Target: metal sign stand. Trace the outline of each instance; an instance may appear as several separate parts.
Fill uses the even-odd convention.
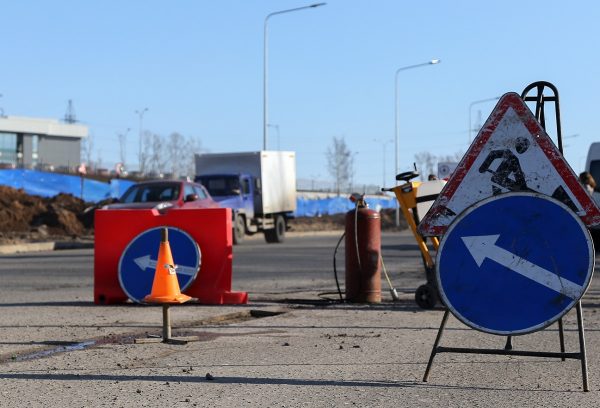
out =
[[[422,381],[427,382],[434,358],[439,353],[454,353],[500,355],[535,357],[560,358],[564,362],[567,358],[581,360],[583,391],[588,392],[589,388],[583,317],[581,300],[577,300],[575,306],[577,317],[579,344],[579,352],[566,352],[565,347],[562,317],[557,321],[559,330],[560,352],[529,351],[523,350],[513,350],[512,336],[508,336],[504,349],[471,348],[461,347],[445,347],[439,345],[450,313],[450,309],[446,308],[440,325]],[[552,83],[541,81],[528,85],[520,96],[525,102],[536,101],[535,117],[545,130],[545,113],[544,106],[545,102],[554,102],[556,119],[558,146],[560,153],[563,154],[558,91]],[[554,94],[549,96],[543,94],[544,88],[549,88]],[[527,95],[534,87],[537,91],[537,95],[533,96]]]
[[[149,335],[147,338],[138,338],[134,339],[134,343],[136,344],[159,343],[163,343],[179,345],[184,345],[190,342],[199,341],[199,336],[172,337],[171,322],[169,304],[163,304],[162,307],[163,324],[162,329],[162,337]]]
[[[561,351],[556,352],[531,351],[507,349],[464,348],[458,347],[447,347],[439,346],[449,315],[449,310],[446,309],[435,341],[432,350],[422,382],[427,382],[432,365],[436,354],[445,352],[452,353],[477,354],[505,355],[534,357],[561,358],[564,362],[566,358],[573,359],[577,359],[581,361],[583,388],[585,392],[589,391],[586,350],[585,345],[584,331],[581,301],[577,301],[576,305],[580,350],[579,352],[565,352],[564,345],[564,339],[562,335],[560,343]],[[562,327],[562,323],[559,323],[559,327]]]

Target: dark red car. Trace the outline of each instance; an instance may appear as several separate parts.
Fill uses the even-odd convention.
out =
[[[137,183],[128,188],[117,203],[112,204],[102,207],[106,209],[149,209],[154,208],[161,212],[174,208],[220,208],[220,205],[214,201],[206,189],[200,184],[186,181],[172,180],[158,180]]]

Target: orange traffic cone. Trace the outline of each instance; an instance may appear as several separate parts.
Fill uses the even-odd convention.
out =
[[[192,298],[181,293],[176,274],[176,267],[174,263],[168,239],[168,230],[166,227],[161,230],[161,239],[155,273],[151,293],[144,298],[144,301],[149,303],[172,304],[177,304],[184,303]]]

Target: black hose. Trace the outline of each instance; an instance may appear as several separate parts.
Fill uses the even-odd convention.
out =
[[[343,298],[339,283],[337,272],[336,263],[336,257],[337,251],[340,245],[346,234],[345,231],[340,238],[335,248],[333,256],[333,263],[334,275],[338,292],[340,299],[341,302],[344,302],[344,298]]]
[[[362,274],[362,268],[360,256],[359,252],[358,237],[358,216],[359,202],[357,201],[355,209],[354,224],[354,239],[356,252],[358,267],[359,273]]]
[[[340,238],[335,248],[333,256],[333,263],[334,275],[339,296],[341,303],[345,301],[342,294],[339,283],[337,272],[336,261],[336,257],[337,251],[340,245],[346,234],[345,231]],[[357,202],[355,207],[354,232],[354,239],[356,252],[359,271],[363,270],[362,269],[359,251],[357,226],[359,203]]]

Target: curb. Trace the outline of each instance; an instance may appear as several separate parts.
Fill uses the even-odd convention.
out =
[[[6,255],[20,253],[36,252],[71,249],[79,249],[94,248],[94,242],[80,242],[60,241],[55,242],[47,242],[25,243],[6,245],[0,245],[0,255]]]

